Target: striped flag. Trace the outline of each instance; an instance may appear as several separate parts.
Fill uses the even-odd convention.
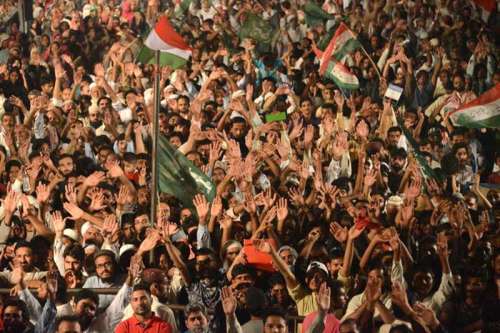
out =
[[[333,37],[330,41],[324,52],[324,56],[328,59],[332,56],[340,61],[348,54],[359,48],[362,48],[362,46],[349,28],[342,22],[337,29]],[[326,66],[327,64],[323,65]]]
[[[177,33],[168,20],[166,16],[161,16],[154,29],[150,33],[137,57],[137,61],[144,64],[154,63],[154,55],[156,50],[161,51],[160,56],[160,65],[165,66],[170,66],[175,69],[182,67],[186,64],[192,53],[192,51],[188,44],[183,40],[182,36]]]
[[[495,9],[496,5],[496,1],[494,0],[473,0],[474,3],[480,8],[481,12],[481,18],[486,22],[488,21],[489,17]]]
[[[342,89],[353,90],[359,88],[359,83],[358,79],[355,75],[351,73],[349,69],[341,63],[333,60],[330,60],[323,75],[330,79],[334,81],[336,85]]]
[[[314,51],[320,61],[320,65],[319,74],[332,80],[342,89],[346,89],[350,90],[357,89],[359,86],[358,78],[345,66],[339,62],[344,55],[361,46],[355,37],[345,24],[341,23],[325,50],[322,52],[316,48]]]
[[[450,119],[455,126],[459,126],[471,128],[500,128],[500,83],[477,98],[463,105],[457,109],[450,112]]]

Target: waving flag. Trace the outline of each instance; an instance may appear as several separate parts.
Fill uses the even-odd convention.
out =
[[[455,126],[461,126],[471,128],[500,128],[500,83],[494,87],[475,99],[450,112],[450,119]]]
[[[481,12],[481,18],[486,22],[488,21],[489,17],[495,9],[496,5],[496,1],[494,0],[473,0],[474,3],[480,8]]]
[[[342,89],[352,90],[359,88],[359,80],[347,67],[338,61],[346,54],[355,49],[362,46],[343,22],[339,27],[324,51],[314,48],[314,52],[320,61],[320,65],[319,74],[332,80]]]
[[[195,195],[201,193],[205,195],[207,200],[211,202],[214,198],[216,193],[216,189],[209,177],[205,175],[202,171],[192,164],[185,156],[169,143],[168,139],[162,135],[159,135],[158,159],[159,169],[159,186],[160,192],[167,193],[174,196],[182,202],[185,207],[193,208],[192,201]]]
[[[137,57],[137,61],[145,64],[154,63],[154,57],[155,51],[161,51],[160,56],[160,65],[164,66],[168,65],[175,69],[182,67],[185,65],[192,53],[192,51],[188,44],[183,40],[182,36],[177,33],[168,20],[166,16],[162,16],[157,23],[154,29],[150,33],[144,43],[144,46]]]

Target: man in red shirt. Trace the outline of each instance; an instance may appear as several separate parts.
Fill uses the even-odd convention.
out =
[[[120,323],[116,328],[115,333],[171,333],[172,331],[171,326],[165,321],[154,315],[151,309],[152,300],[149,287],[144,284],[139,284],[134,286],[130,301],[131,306],[134,313],[132,317]]]

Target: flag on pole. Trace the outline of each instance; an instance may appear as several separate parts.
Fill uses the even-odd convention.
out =
[[[481,18],[486,22],[488,21],[489,17],[495,9],[496,5],[496,1],[494,0],[473,0],[474,3],[480,8],[481,12]]]
[[[150,64],[154,63],[154,55],[155,51],[161,51],[160,56],[160,66],[170,66],[175,69],[182,67],[185,65],[192,53],[192,51],[188,44],[184,41],[181,35],[177,33],[168,20],[166,16],[161,16],[153,30],[149,34],[142,48],[137,57],[137,61],[144,64]]]
[[[325,50],[326,56],[328,57],[333,56],[339,61],[343,59],[346,55],[352,52],[357,49],[362,48],[362,46],[350,29],[342,22],[337,29],[333,37]]]
[[[461,106],[457,109],[450,112],[450,119],[455,126],[459,126],[471,128],[500,128],[500,83],[477,98]]]
[[[167,193],[174,196],[182,202],[184,207],[193,208],[192,201],[195,195],[200,193],[204,194],[209,202],[213,200],[216,194],[216,188],[208,176],[195,166],[180,152],[170,144],[167,138],[159,134],[158,141],[158,156],[157,154],[159,169],[159,188],[160,192]]]
[[[335,34],[324,51],[321,51],[315,47],[314,51],[320,62],[319,74],[332,80],[342,89],[353,90],[359,88],[359,80],[346,66],[339,62],[340,58],[335,55],[340,54],[344,52],[348,53],[346,49],[350,49],[354,50],[357,45],[361,46],[357,40],[347,27],[342,22]],[[352,42],[348,36],[349,32],[354,39]]]

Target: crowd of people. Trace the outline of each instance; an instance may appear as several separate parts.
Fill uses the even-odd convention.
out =
[[[134,332],[247,333],[294,332],[487,333],[500,332],[500,217],[500,158],[497,129],[457,127],[449,118],[450,109],[471,101],[500,83],[497,11],[486,18],[474,1],[442,0],[307,1],[303,0],[165,0],[34,0],[33,17],[26,25],[15,18],[2,25],[0,51],[7,55],[0,67],[0,271],[0,286],[11,291],[1,295],[0,332],[116,333]],[[156,221],[150,221],[154,100],[154,75],[160,71],[159,133],[211,179],[217,191],[213,200],[197,193],[190,207],[168,193],[160,193]],[[159,15],[166,15],[193,51],[187,65],[181,68],[137,63],[137,54]],[[351,29],[362,46],[338,59],[359,79],[359,88],[346,91],[321,74],[315,51],[342,22]],[[240,31],[251,13],[263,20],[275,35],[270,43],[262,43],[258,36],[241,38]],[[306,6],[313,4],[322,9],[323,19],[309,20]],[[1,13],[12,12],[18,1],[6,0],[0,6]],[[386,98],[387,89],[398,85],[402,91],[400,98]]]

